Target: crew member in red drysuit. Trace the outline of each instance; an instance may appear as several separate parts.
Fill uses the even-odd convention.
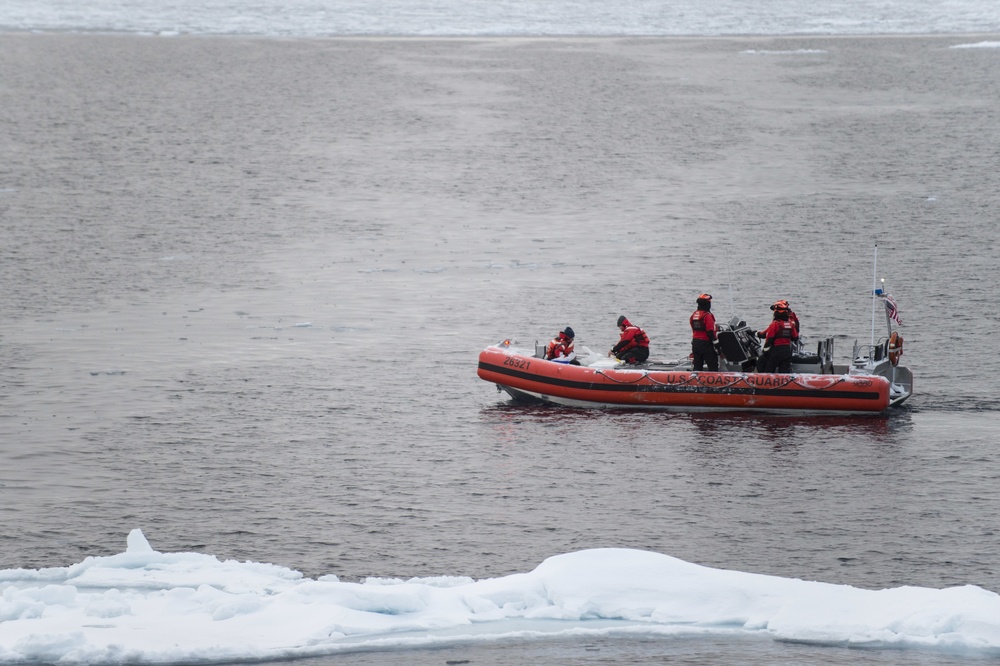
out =
[[[791,309],[787,300],[782,299],[778,301],[771,306],[771,310],[774,311],[781,309],[787,310],[788,314],[788,319],[792,324],[797,334],[800,334],[800,323],[798,317]]]
[[[559,332],[555,338],[548,343],[545,354],[546,359],[558,362],[579,365],[581,364],[577,361],[574,349],[574,339],[575,335],[572,327],[567,327]]]
[[[707,362],[708,370],[714,372],[719,371],[718,339],[716,334],[717,328],[715,318],[711,311],[712,295],[703,292],[696,300],[697,310],[690,316],[690,324],[692,331],[692,354],[694,371],[701,371]]]
[[[649,338],[643,330],[633,324],[623,315],[618,318],[617,324],[621,332],[620,340],[609,352],[608,356],[613,356],[619,360],[629,364],[641,363],[647,360],[649,356]]]
[[[758,369],[764,372],[775,372],[786,373],[790,371],[793,352],[793,346],[798,340],[798,333],[795,327],[789,320],[789,310],[776,303],[774,309],[774,317],[769,327],[758,335],[765,338],[763,361],[763,367]]]
[[[793,354],[799,349],[800,345],[799,335],[800,333],[800,322],[797,316],[791,309],[787,300],[781,299],[770,306],[771,311],[785,310],[788,314],[788,320],[795,329],[796,338],[791,346]],[[766,364],[765,356],[763,355],[758,359],[757,370],[762,371]],[[765,338],[765,331],[760,331],[756,334],[758,338]]]

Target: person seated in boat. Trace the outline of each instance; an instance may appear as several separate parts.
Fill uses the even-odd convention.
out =
[[[794,345],[798,340],[798,331],[789,319],[790,310],[779,301],[771,307],[774,313],[772,322],[766,330],[757,334],[765,339],[763,353],[758,362],[758,371],[786,373],[790,371]]]
[[[546,348],[545,357],[548,360],[576,365],[581,365],[576,358],[574,347],[574,340],[575,334],[572,328],[568,326],[559,332],[555,338],[549,342]]]
[[[649,356],[649,338],[642,329],[632,324],[623,314],[616,322],[621,332],[620,341],[609,351],[608,355],[616,358],[620,361],[630,364],[638,364],[646,361]]]
[[[692,331],[692,349],[693,371],[702,371],[707,363],[708,371],[715,372],[719,370],[719,361],[717,329],[715,318],[711,311],[712,295],[704,293],[698,296],[696,300],[697,308],[689,320]]]

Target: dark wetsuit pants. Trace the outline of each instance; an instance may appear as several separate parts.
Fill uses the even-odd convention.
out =
[[[707,364],[707,369],[714,372],[719,370],[719,357],[711,341],[700,339],[692,339],[693,363],[693,371],[700,371],[704,369],[705,364]]]
[[[774,345],[767,356],[764,372],[772,372],[787,373],[791,371],[792,349],[791,345]]]
[[[649,348],[647,347],[637,346],[618,354],[617,358],[621,361],[632,364],[645,362],[649,356]]]

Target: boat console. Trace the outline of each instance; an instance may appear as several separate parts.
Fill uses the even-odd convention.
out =
[[[761,352],[761,345],[755,331],[748,326],[745,321],[738,317],[734,317],[726,324],[720,324],[717,334],[720,348],[723,354],[726,364],[739,367],[741,371],[752,371]]]

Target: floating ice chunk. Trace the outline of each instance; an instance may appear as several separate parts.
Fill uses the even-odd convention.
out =
[[[818,49],[797,49],[793,50],[746,50],[739,52],[743,54],[758,55],[790,55],[813,54],[825,54],[829,51]]]
[[[953,45],[948,48],[957,49],[984,48],[1000,48],[1000,41],[985,41],[981,42],[966,44]]]
[[[132,529],[127,538],[127,546],[126,553],[154,552],[148,541],[145,537],[141,529]]]

